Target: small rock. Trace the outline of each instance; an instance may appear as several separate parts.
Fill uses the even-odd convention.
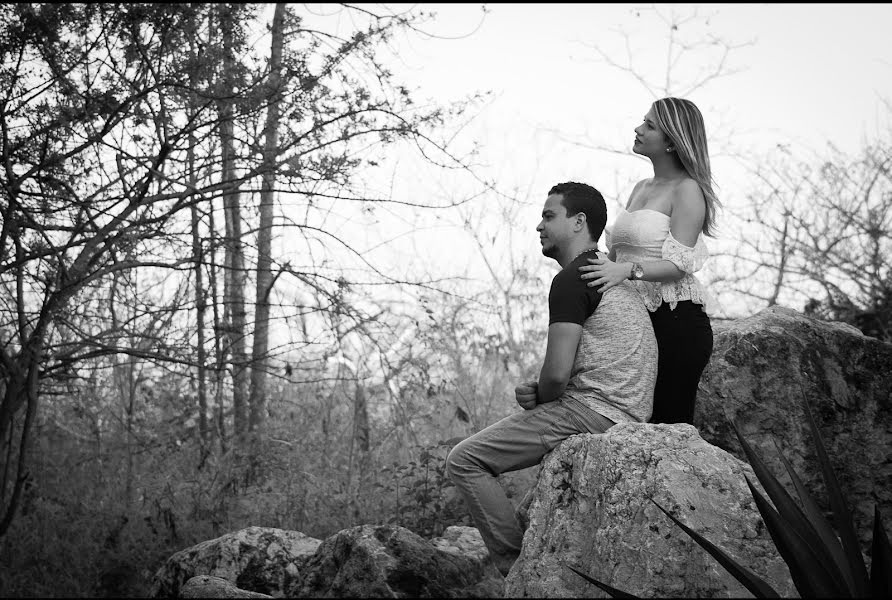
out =
[[[177,553],[170,557],[155,574],[150,595],[154,597],[177,597],[184,582],[197,575],[207,575],[221,578],[242,589],[279,597],[283,595],[285,588],[300,577],[304,563],[315,551],[322,542],[300,532],[252,526],[214,539],[205,541]]]
[[[225,579],[213,576],[200,575],[191,578],[181,587],[179,597],[182,598],[272,598],[272,596],[240,589]]]
[[[441,537],[431,539],[431,543],[435,548],[484,563],[488,561],[490,554],[478,530],[474,527],[460,526],[451,526],[446,529]]]
[[[302,597],[477,598],[502,596],[503,580],[493,568],[479,558],[481,552],[468,528],[455,528],[446,540],[434,543],[451,548],[445,551],[403,527],[363,525],[341,531],[323,541],[315,555],[307,562],[301,582],[288,590],[288,595]],[[469,550],[466,555],[462,549]]]

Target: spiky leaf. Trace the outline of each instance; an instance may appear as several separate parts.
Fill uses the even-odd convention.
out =
[[[812,434],[819,462],[834,514],[834,521],[839,532],[856,589],[855,596],[867,596],[870,592],[870,584],[866,568],[863,561],[851,514],[842,495],[841,490],[830,462],[818,429],[807,402],[804,402],[804,409]]]
[[[892,594],[892,549],[880,516],[879,508],[875,504],[872,550],[871,570],[870,574],[871,580],[871,591],[874,598],[889,598]]]
[[[615,598],[639,598],[639,597],[628,593],[603,583],[597,580],[569,565],[564,565],[568,568],[591,583],[595,585]]]
[[[842,546],[831,525],[803,483],[786,457],[777,448],[779,457],[783,463],[793,483],[803,507],[804,512],[819,536],[824,547],[828,550],[841,576],[845,581],[850,593],[854,595],[855,589],[853,576],[847,562]]]
[[[682,523],[655,501],[650,499],[656,506],[711,555],[739,582],[757,597],[768,598],[776,598],[780,595],[765,581],[749,569],[738,563],[720,548],[692,529]]]
[[[793,499],[784,487],[767,467],[755,451],[744,438],[736,424],[732,422],[732,426],[755,474],[779,514],[782,525],[795,532],[797,538],[808,547],[809,556],[814,556],[818,562],[820,570],[829,574],[831,580],[842,583],[839,587],[845,590],[845,577],[840,569],[847,569],[846,562],[837,565],[830,550],[824,544],[821,537],[798,504]]]
[[[788,567],[795,586],[802,597],[822,597],[832,598],[845,595],[844,581],[835,581],[829,573],[823,569],[821,563],[808,545],[794,529],[785,522],[781,516],[762,494],[757,490],[748,477],[745,477],[759,511],[778,550]]]

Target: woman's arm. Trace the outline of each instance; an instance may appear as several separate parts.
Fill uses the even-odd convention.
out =
[[[692,248],[695,246],[705,218],[705,200],[699,185],[692,179],[685,179],[677,185],[673,192],[670,220],[670,233],[678,242]],[[611,248],[609,259],[598,258],[588,259],[589,265],[580,267],[581,279],[590,279],[588,287],[598,287],[598,291],[602,293],[625,280],[630,278],[633,264],[629,262],[615,263],[615,251]],[[657,260],[641,262],[643,274],[639,279],[655,282],[668,282],[680,280],[686,273],[670,260]]]
[[[692,179],[684,179],[674,190],[672,201],[672,208],[670,218],[670,230],[674,238],[679,242],[690,247],[694,247],[702,229],[705,218],[706,203],[701,189],[698,183]]]
[[[582,272],[580,279],[592,279],[586,284],[590,287],[599,286],[598,291],[602,293],[625,280],[630,278],[633,264],[629,262],[616,263],[607,258],[587,259],[590,264],[579,267]],[[643,274],[639,279],[647,281],[660,282],[676,281],[684,277],[685,272],[680,270],[674,263],[666,260],[640,262]]]

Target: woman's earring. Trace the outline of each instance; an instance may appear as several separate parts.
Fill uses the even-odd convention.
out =
[[[666,149],[666,152],[669,153],[673,151],[673,149],[674,148],[670,147]]]

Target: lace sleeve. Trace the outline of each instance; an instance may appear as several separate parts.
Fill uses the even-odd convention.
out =
[[[694,247],[687,246],[676,240],[670,231],[667,236],[662,248],[662,258],[675,264],[678,268],[686,273],[693,273],[702,268],[709,256],[707,248],[703,241],[702,236],[698,236],[698,239]]]

